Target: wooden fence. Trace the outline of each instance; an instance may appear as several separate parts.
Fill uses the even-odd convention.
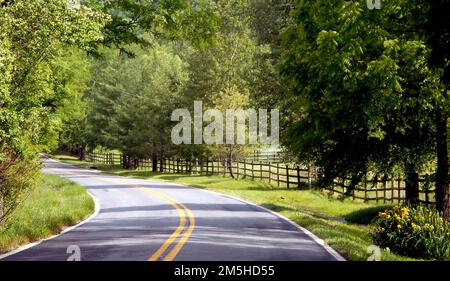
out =
[[[263,151],[255,150],[255,151],[249,154],[246,158],[247,161],[264,162],[279,163],[283,162],[284,158],[284,154],[282,152],[274,151]]]
[[[123,165],[123,155],[118,153],[110,153],[92,152],[88,152],[86,155],[86,160],[90,162],[103,164],[110,165]]]
[[[191,160],[167,158],[158,160],[154,168],[152,159],[141,159],[133,158],[133,167],[139,170],[151,170],[156,167],[156,171],[168,173],[187,173],[195,175],[230,175],[230,169],[236,179],[244,178],[264,180],[281,188],[297,188],[312,187],[313,183],[319,179],[320,175],[316,167],[303,167],[299,165],[285,164],[251,160],[233,161],[230,163],[225,159],[197,159]],[[366,179],[354,188],[351,188],[351,180],[347,178],[336,178],[331,185],[324,188],[331,195],[349,196],[355,200],[359,199],[366,202],[371,201],[390,203],[403,202],[405,199],[405,180],[401,178],[377,177],[370,179]],[[123,165],[125,155],[114,153],[107,153],[91,152],[87,154],[87,160],[96,163],[108,165]],[[428,176],[420,179],[420,201],[427,205],[434,204],[434,194],[433,185]]]
[[[351,184],[351,180],[347,178],[342,178],[334,179],[332,184],[324,189],[328,190],[332,194],[346,195],[351,197],[354,199],[360,199],[366,201],[372,201],[388,203],[399,203],[405,201],[405,192],[406,188],[405,179],[398,177],[376,177],[369,179],[365,179],[354,188],[350,188]],[[419,179],[419,200],[428,206],[434,204],[435,200],[434,193],[434,187],[428,176]]]

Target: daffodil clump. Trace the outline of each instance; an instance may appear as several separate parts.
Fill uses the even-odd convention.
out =
[[[422,206],[415,207],[403,206],[395,206],[383,212],[380,212],[377,218],[373,224],[372,233],[374,242],[381,247],[387,248],[401,255],[419,258],[438,260],[450,260],[450,223],[444,219],[441,213]]]

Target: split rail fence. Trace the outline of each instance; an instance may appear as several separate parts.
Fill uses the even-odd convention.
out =
[[[236,160],[230,163],[225,159],[196,159],[192,160],[167,158],[165,159],[158,159],[156,166],[156,171],[167,173],[187,173],[197,175],[231,175],[230,170],[235,178],[257,179],[264,180],[280,188],[294,189],[311,188],[320,176],[319,168],[313,167],[306,167],[294,164],[282,164],[278,162],[274,163],[270,161]],[[355,187],[351,189],[351,180],[347,178],[337,178],[333,180],[332,184],[324,188],[331,195],[340,195],[362,200],[366,202],[371,201],[390,203],[403,202],[405,199],[405,180],[399,177],[389,177],[385,176],[366,179]],[[91,152],[87,154],[87,160],[94,163],[109,165],[119,165],[123,166],[124,161],[132,161],[134,169],[141,170],[153,170],[153,163],[152,159],[144,159],[128,158],[122,154],[114,153],[107,153]],[[431,205],[435,202],[433,186],[429,176],[425,176],[419,180],[420,192],[420,201],[427,205]]]

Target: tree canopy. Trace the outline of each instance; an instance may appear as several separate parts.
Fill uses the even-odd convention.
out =
[[[204,108],[220,110],[258,108],[281,109],[281,139],[283,147],[300,162],[320,167],[324,171],[323,184],[329,184],[335,177],[350,177],[354,187],[368,174],[383,175],[401,173],[406,176],[407,198],[412,204],[418,201],[419,174],[429,173],[435,176],[437,207],[441,210],[448,209],[448,122],[449,46],[448,1],[414,0],[384,1],[381,9],[369,10],[366,0],[351,1],[303,0],[125,0],[117,1],[85,0],[74,6],[63,0],[0,0],[0,221],[15,207],[34,180],[39,168],[38,154],[59,148],[78,153],[82,159],[87,151],[102,148],[119,150],[131,158],[150,157],[157,160],[166,157],[198,158],[239,156],[255,146],[236,144],[178,145],[171,142],[171,112],[184,107],[193,113],[194,101],[201,101]]]

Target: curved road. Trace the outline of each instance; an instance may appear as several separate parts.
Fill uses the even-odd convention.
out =
[[[74,166],[47,159],[44,172],[57,175],[71,180],[85,187],[96,199],[99,209],[98,213],[87,221],[71,230],[33,246],[5,257],[3,260],[67,260],[70,255],[66,252],[71,244],[80,248],[81,260],[169,260],[186,261],[190,260],[217,261],[328,260],[343,260],[339,255],[316,238],[290,222],[260,207],[223,195],[194,188],[159,181],[132,179],[79,168]]]

